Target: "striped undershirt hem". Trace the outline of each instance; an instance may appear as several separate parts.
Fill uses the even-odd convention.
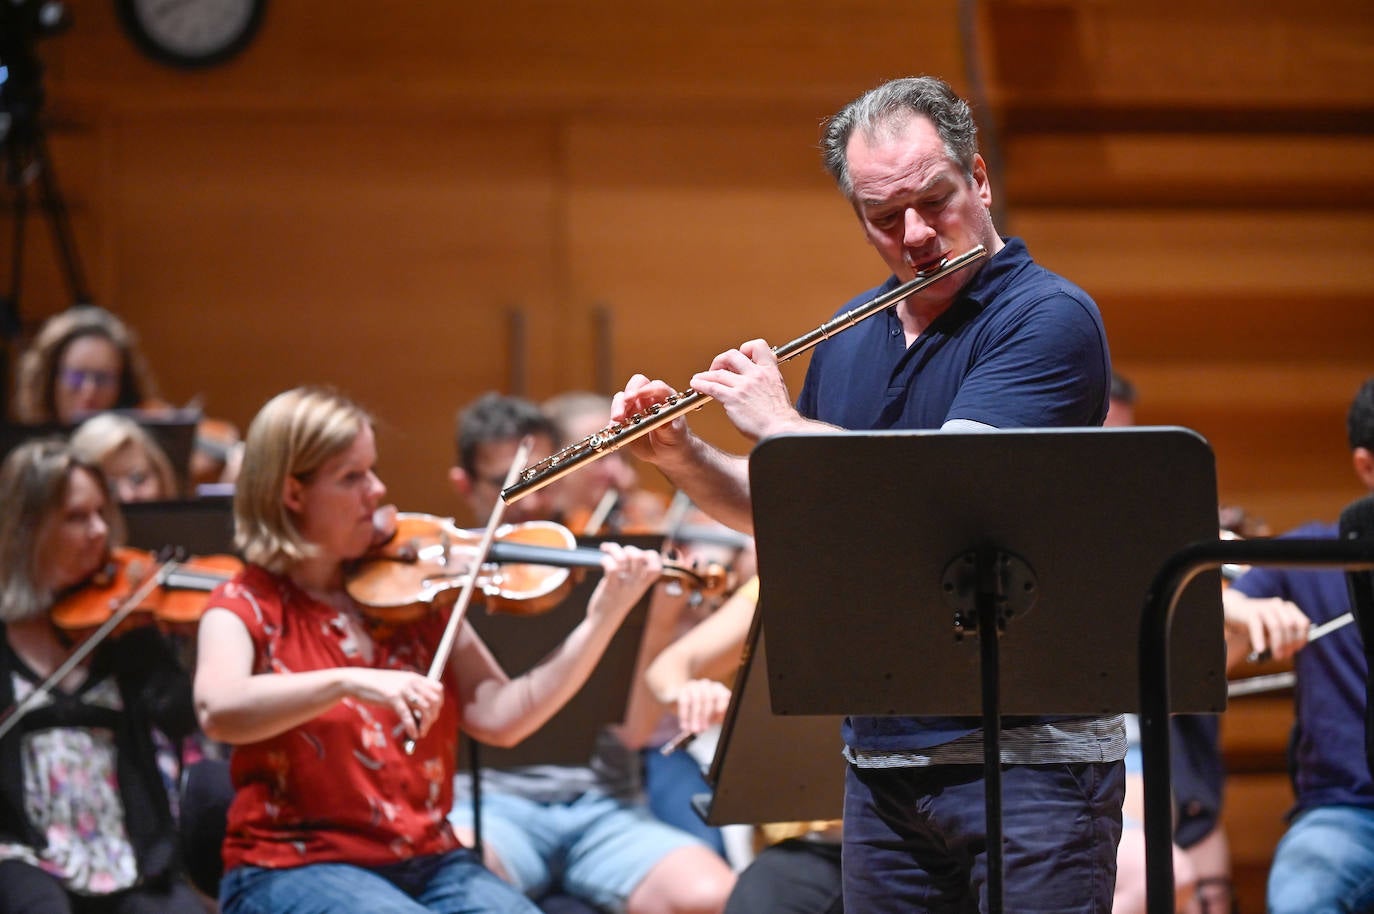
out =
[[[1000,745],[1001,764],[1028,765],[1119,761],[1126,756],[1127,742],[1123,714],[1105,718],[1079,718],[1033,724],[1002,730]],[[983,763],[983,730],[978,729],[947,743],[917,751],[872,751],[846,746],[843,753],[849,762],[859,768],[894,768]]]

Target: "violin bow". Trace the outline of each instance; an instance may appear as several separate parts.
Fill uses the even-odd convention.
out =
[[[9,709],[0,722],[0,739],[16,725],[28,708],[44,697],[134,611],[151,592],[159,587],[177,564],[176,560],[168,560],[159,565],[155,573],[149,576],[120,606],[116,611],[89,636],[76,647],[62,664],[31,692]]]
[[[489,517],[481,539],[475,550],[467,579],[464,583],[427,674],[427,678],[436,683],[440,681],[458,631],[475,592],[480,568],[487,560],[506,506],[505,501],[498,497]],[[519,475],[527,460],[533,444],[532,436],[526,436],[521,442],[508,471],[503,488],[512,484]],[[407,739],[403,747],[407,755],[413,755],[416,740]],[[448,547],[445,543],[446,559]]]

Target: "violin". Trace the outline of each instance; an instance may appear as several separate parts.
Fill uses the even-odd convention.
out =
[[[450,519],[427,514],[402,512],[396,516],[396,532],[388,542],[353,565],[346,573],[345,589],[370,617],[385,624],[410,622],[427,614],[438,600],[456,596],[472,574],[481,534],[461,529]],[[546,520],[498,526],[485,561],[477,568],[475,586],[486,599],[489,611],[532,616],[546,611],[561,602],[573,584],[572,568],[601,568],[602,551],[577,547],[573,534],[565,527]],[[722,566],[712,564],[699,568],[665,559],[662,576],[711,595],[729,590],[730,576]]]
[[[65,593],[50,610],[50,619],[61,629],[71,632],[83,632],[103,626],[119,613],[132,622],[159,622],[169,624],[189,624],[198,621],[206,607],[210,591],[242,569],[242,561],[232,556],[206,556],[160,562],[153,553],[129,547],[113,549],[107,562],[85,582]]]
[[[210,591],[237,572],[243,564],[231,555],[159,562],[151,552],[125,547],[113,549],[109,559],[90,579],[66,592],[50,610],[50,617],[58,628],[84,636],[68,656],[40,685],[0,716],[0,737],[7,733],[23,715],[113,633],[139,622],[182,624],[197,621],[207,606]]]

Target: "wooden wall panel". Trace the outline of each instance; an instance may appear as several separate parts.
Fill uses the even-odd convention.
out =
[[[127,117],[120,123],[118,205],[108,241],[118,252],[119,276],[108,300],[142,330],[150,356],[174,400],[203,394],[208,409],[244,424],[267,397],[298,383],[333,383],[376,410],[391,440],[384,439],[383,465],[400,502],[440,511],[447,498],[442,480],[452,455],[452,417],[457,407],[479,391],[507,386],[506,308],[526,308],[537,331],[553,336],[555,260],[553,142],[548,131],[526,125],[435,120],[404,124],[382,118],[322,122],[271,115],[246,118],[212,114],[170,122],[156,117]]]
[[[108,0],[72,0],[74,29],[42,42],[53,150],[93,291],[136,324],[172,400],[203,394],[212,411],[244,423],[264,398],[301,379],[333,381],[363,399],[382,419],[383,472],[402,506],[462,513],[442,482],[454,409],[484,390],[510,384],[506,313],[523,308],[529,333],[527,392],[537,397],[642,370],[681,385],[723,348],[759,334],[780,343],[811,329],[847,296],[880,280],[882,270],[816,161],[818,123],[846,99],[889,76],[931,71],[967,90],[954,0],[898,5],[870,0],[714,0],[690,6],[610,0],[590,6],[526,0],[497,4],[272,3],[261,36],[242,58],[206,72],[173,71],[141,58],[118,28]],[[1374,52],[1369,0],[1207,0],[1163,7],[1098,0],[997,0],[979,5],[989,106],[980,109],[1011,231],[1025,236],[1037,258],[1086,287],[1101,304],[1117,362],[1140,386],[1142,422],[1197,427],[1217,451],[1221,495],[1281,526],[1335,513],[1355,495],[1340,423],[1354,386],[1374,371]],[[1233,798],[1234,827],[1245,830],[1247,878],[1260,881],[1272,838],[1286,800],[1272,779]],[[67,303],[41,221],[31,223],[23,315],[32,323]],[[722,445],[739,446],[718,408],[708,406],[693,422]],[[611,316],[610,352],[593,351],[595,320]]]
[[[1089,122],[1095,113],[1132,111],[1179,122],[1190,119],[1198,131],[1207,132],[1212,110],[1306,109],[1309,114],[1350,107],[1368,111],[1374,86],[1374,61],[1368,50],[1374,43],[1374,25],[1362,0],[1283,0],[1258,6],[1234,0],[1213,0],[1164,6],[1084,0],[1000,0],[985,6],[982,20],[989,34],[989,62],[999,101],[1006,111],[1043,116],[1054,110],[1058,123]]]
[[[1020,206],[1105,208],[1130,206],[1145,209],[1259,209],[1275,220],[1294,210],[1317,208],[1328,210],[1368,209],[1374,202],[1374,137],[1359,135],[1319,135],[1290,132],[1231,134],[1087,131],[1069,133],[1018,133],[1008,137],[1004,147],[1007,165],[1006,194]]]
[[[573,130],[570,139],[571,300],[574,314],[591,302],[606,302],[615,316],[614,377],[621,379],[640,371],[682,387],[720,351],[759,336],[776,345],[805,333],[828,318],[849,296],[882,280],[882,266],[864,242],[852,214],[819,165],[814,125],[730,125],[726,128],[646,125]],[[717,408],[699,413],[693,424],[724,446],[743,447]],[[787,366],[795,387],[799,385],[804,357]]]
[[[435,107],[551,115],[569,111],[679,113],[686,108],[709,112],[742,107],[819,117],[841,100],[884,78],[914,71],[962,75],[954,2],[945,0],[896,7],[878,0],[711,0],[691,5],[604,0],[594,5],[522,0],[491,4],[433,3],[382,6],[365,0],[340,0],[327,4],[272,3],[259,37],[245,55],[224,67],[197,74],[173,74],[139,57],[117,27],[110,4],[97,0],[71,0],[77,27],[48,46],[53,72],[76,97],[113,103],[262,109],[281,108],[416,110]]]

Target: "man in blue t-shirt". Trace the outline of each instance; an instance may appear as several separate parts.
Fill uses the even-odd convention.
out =
[[[1276,851],[1268,882],[1269,914],[1308,914],[1374,911],[1374,790],[1364,745],[1368,667],[1358,628],[1352,624],[1331,631],[1295,654],[1295,720],[1290,757],[1296,804],[1290,812],[1291,824]],[[1345,577],[1340,571],[1256,567],[1237,580],[1224,596],[1228,618],[1270,612],[1280,600],[1295,604],[1314,626],[1327,623],[1352,610]],[[1374,378],[1369,378],[1360,389],[1349,409],[1347,425],[1354,469],[1362,484],[1374,494]],[[1312,538],[1336,538],[1335,524],[1311,523],[1287,535]]]
[[[938,79],[923,77],[888,82],[849,104],[828,122],[823,143],[825,163],[892,276],[853,299],[843,312],[982,244],[990,258],[934,282],[882,313],[817,346],[794,409],[769,344],[757,339],[721,354],[691,387],[719,401],[736,427],[754,441],[775,433],[859,429],[939,429],[967,431],[1007,428],[1101,425],[1106,410],[1110,363],[1101,318],[1093,301],[1073,284],[1035,264],[1020,239],[999,237],[991,219],[992,192],[969,107]],[[981,733],[966,719],[853,717],[843,728],[848,761],[843,857],[845,910],[870,913],[974,910],[987,885]],[[1006,897],[1017,911],[1108,912],[1111,906],[1123,786],[1124,732],[1120,716],[1106,719],[1005,720],[1002,736]],[[633,447],[717,518],[747,531],[752,528],[746,457],[720,452],[692,434],[680,418],[639,439]],[[613,418],[621,420],[670,396],[669,385],[636,374],[616,399]],[[915,467],[898,468],[883,485],[941,485]]]

